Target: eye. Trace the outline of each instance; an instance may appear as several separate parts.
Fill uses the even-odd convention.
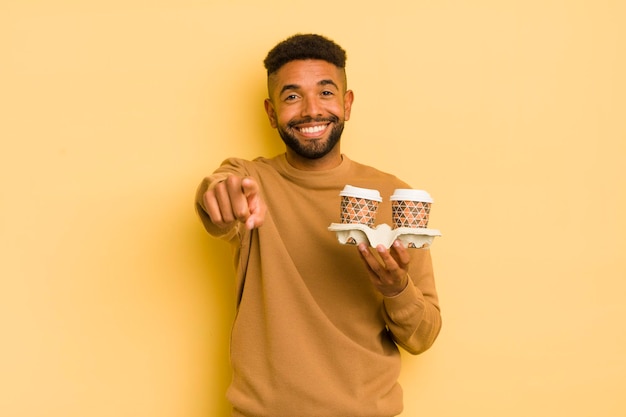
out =
[[[284,99],[286,101],[293,101],[298,99],[298,96],[295,94],[289,94],[291,95],[287,95]]]
[[[322,92],[322,96],[332,96],[335,94],[332,91],[326,90]]]

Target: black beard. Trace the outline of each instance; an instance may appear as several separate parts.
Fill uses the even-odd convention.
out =
[[[285,144],[298,155],[304,158],[311,159],[318,159],[323,157],[331,151],[340,140],[344,127],[344,122],[339,123],[339,119],[335,116],[322,120],[315,120],[315,122],[333,122],[334,126],[326,142],[322,142],[317,140],[310,141],[309,145],[306,146],[295,138],[288,130],[278,126],[277,130],[281,138]],[[303,121],[292,122],[287,125],[288,129],[292,130],[294,125],[312,122],[313,120]]]

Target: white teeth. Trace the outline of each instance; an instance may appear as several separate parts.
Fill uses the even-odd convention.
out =
[[[319,125],[317,126],[301,128],[300,130],[302,133],[311,134],[317,133],[322,131],[327,127],[324,125]]]

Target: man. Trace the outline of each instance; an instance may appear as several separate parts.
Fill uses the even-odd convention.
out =
[[[402,391],[397,381],[400,370],[399,346],[416,355],[430,347],[439,333],[441,322],[429,250],[405,249],[398,240],[390,248],[340,245],[327,226],[340,220],[340,193],[346,184],[379,190],[382,195],[390,196],[395,188],[411,188],[392,175],[352,161],[340,152],[340,140],[345,121],[349,120],[354,95],[347,87],[344,49],[320,35],[296,35],[274,46],[265,60],[269,98],[265,99],[265,107],[271,126],[277,129],[286,146],[286,152],[273,158],[258,158],[253,161],[230,158],[200,184],[196,198],[197,211],[208,232],[233,244],[236,263],[237,313],[232,331],[231,354],[233,377],[227,396],[233,407],[233,416],[260,417],[392,417],[402,411]],[[378,218],[391,219],[391,204],[385,200],[379,207]]]

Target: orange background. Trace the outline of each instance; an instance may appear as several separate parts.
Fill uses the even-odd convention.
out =
[[[224,392],[229,380],[228,344],[233,305],[232,267],[227,246],[206,236],[194,214],[192,200],[197,182],[228,156],[252,157],[279,153],[283,147],[264,115],[265,78],[262,60],[275,43],[296,32],[318,32],[331,37],[347,49],[349,85],[357,97],[344,136],[343,151],[356,160],[390,171],[435,197],[430,225],[443,231],[432,247],[444,319],[442,334],[432,350],[418,357],[405,356],[402,377],[406,404],[403,416],[616,417],[625,415],[626,353],[626,244],[626,122],[626,5],[618,0],[542,1],[400,1],[384,3],[282,0],[273,2],[176,0],[50,1],[1,1],[0,6],[0,335],[0,415],[10,417],[199,417],[227,415]]]

